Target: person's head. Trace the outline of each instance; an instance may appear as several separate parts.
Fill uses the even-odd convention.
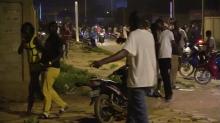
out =
[[[136,11],[135,11],[133,12],[132,12],[130,16],[129,21],[130,30],[132,31],[136,29],[144,29],[149,28],[150,24],[150,23],[146,18],[145,16],[140,13]]]
[[[48,28],[48,30],[50,34],[53,33],[57,33],[57,31],[58,27],[56,22],[50,22]]]
[[[33,36],[35,32],[35,30],[32,24],[28,22],[27,22],[23,24],[21,28],[21,32],[22,40],[23,38],[26,42],[30,41]]]
[[[178,21],[174,21],[173,23],[174,27],[174,29],[179,29],[179,26]]]
[[[206,31],[206,37],[211,37],[212,34],[210,30]]]
[[[163,29],[164,25],[164,21],[161,19],[157,19],[155,23],[156,23],[158,29],[161,30]]]

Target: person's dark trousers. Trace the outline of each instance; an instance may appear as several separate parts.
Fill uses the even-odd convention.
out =
[[[29,84],[29,88],[28,103],[27,112],[30,113],[31,113],[33,106],[36,96],[37,95],[41,97],[42,99],[43,95],[41,89],[40,83],[39,80],[40,72],[36,71],[38,72],[35,71],[34,72],[30,72],[30,79],[31,79]]]
[[[127,119],[126,123],[149,123],[147,113],[147,108],[145,100],[146,94],[146,88],[128,88],[128,107],[127,111],[128,109]]]
[[[168,100],[172,98],[172,93],[173,95],[172,90],[170,77],[171,63],[171,58],[160,58],[159,61],[160,74],[161,74],[164,85],[165,96],[165,100],[166,99]]]

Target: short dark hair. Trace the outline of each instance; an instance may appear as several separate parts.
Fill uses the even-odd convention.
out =
[[[206,33],[207,36],[211,36],[212,34],[211,30],[207,30]]]
[[[51,30],[52,32],[51,27],[56,26],[57,29],[58,27],[58,26],[56,22],[54,21],[53,21],[49,23],[48,27],[48,31],[51,32]]]
[[[21,29],[21,33],[33,35],[35,32],[35,30],[33,26],[30,22],[24,22],[26,23],[22,24]]]
[[[136,29],[141,28],[150,27],[150,23],[146,17],[144,16],[145,15],[137,11],[133,11],[130,15],[129,20],[129,24],[131,31],[132,31]]]

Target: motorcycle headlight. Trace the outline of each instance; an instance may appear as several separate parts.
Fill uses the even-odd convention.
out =
[[[184,52],[190,53],[191,51],[192,50],[188,47],[184,49]]]

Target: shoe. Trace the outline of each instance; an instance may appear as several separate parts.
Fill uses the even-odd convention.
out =
[[[65,112],[66,112],[66,110],[70,107],[66,106],[64,107],[59,110],[59,114],[61,114]]]
[[[173,84],[172,89],[176,89],[176,90],[180,89],[180,87],[176,85],[174,85]]]
[[[172,100],[172,96],[169,96],[165,97],[165,102],[170,102]]]
[[[43,112],[45,113],[41,114],[39,118],[44,119],[49,119],[50,117],[49,118],[49,113]]]
[[[38,117],[41,119],[50,119],[59,118],[59,115],[54,115],[53,113],[53,115],[45,112]]]
[[[153,94],[154,97],[162,97],[162,96],[159,90],[155,90]]]

